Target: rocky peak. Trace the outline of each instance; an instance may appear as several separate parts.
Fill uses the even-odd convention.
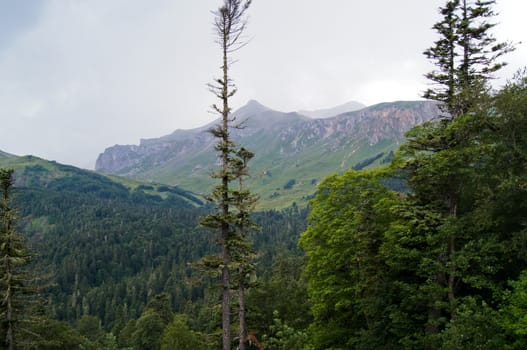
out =
[[[247,118],[253,115],[260,114],[269,111],[271,111],[271,109],[263,105],[257,101],[255,100],[251,100],[243,106],[238,109],[233,113],[235,117],[242,118]]]

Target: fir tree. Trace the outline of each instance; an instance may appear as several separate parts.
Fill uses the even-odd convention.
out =
[[[493,74],[503,67],[506,63],[499,61],[500,57],[514,49],[508,42],[497,42],[489,31],[496,25],[488,21],[496,14],[492,10],[495,0],[448,0],[444,6],[439,9],[443,19],[433,26],[439,37],[432,47],[424,51],[424,55],[436,65],[437,69],[425,75],[434,84],[422,96],[440,102],[445,113],[444,117],[450,119],[464,114],[477,104],[480,98],[486,94],[489,80],[493,78]]]
[[[27,270],[27,265],[32,261],[32,255],[28,252],[24,238],[16,231],[16,222],[17,218],[16,211],[12,206],[12,192],[14,184],[13,170],[0,170],[0,189],[1,193],[0,204],[0,269],[2,273],[0,280],[0,309],[2,337],[1,341],[2,347],[11,350],[19,347],[23,340],[22,331],[27,330],[23,325],[29,318],[30,314],[28,311],[37,289],[32,284],[33,280]]]
[[[246,24],[245,13],[252,1],[232,0],[224,0],[223,6],[214,12],[215,17],[214,26],[217,37],[217,42],[220,46],[222,51],[222,76],[209,86],[212,93],[220,100],[220,104],[211,106],[220,116],[220,123],[209,130],[217,140],[215,147],[221,164],[219,170],[212,174],[212,178],[218,178],[220,183],[214,188],[208,200],[216,204],[217,211],[203,218],[202,225],[218,231],[220,236],[221,256],[218,262],[208,259],[209,266],[221,269],[222,305],[222,334],[223,350],[228,350],[231,346],[231,290],[233,286],[233,265],[243,266],[238,259],[244,256],[239,254],[239,247],[246,244],[240,231],[240,227],[246,227],[246,204],[240,205],[251,201],[251,195],[246,191],[233,189],[232,182],[245,176],[246,165],[240,166],[251,158],[241,154],[242,149],[233,142],[230,129],[241,126],[235,124],[236,120],[231,114],[230,99],[237,92],[229,73],[229,69],[233,62],[231,55],[245,45],[242,37]],[[240,344],[245,343],[242,337]]]

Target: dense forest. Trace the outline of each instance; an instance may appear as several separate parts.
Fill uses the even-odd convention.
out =
[[[38,293],[41,302],[38,307],[48,330],[40,339],[33,339],[31,344],[39,344],[37,349],[72,349],[76,346],[91,349],[119,349],[130,348],[153,349],[160,343],[165,326],[174,320],[200,335],[196,340],[214,348],[219,339],[216,333],[220,326],[216,308],[218,293],[213,277],[204,277],[196,263],[204,256],[214,253],[210,235],[199,223],[200,218],[212,209],[207,206],[195,206],[173,194],[163,197],[145,193],[146,185],[131,190],[100,175],[57,164],[70,175],[45,182],[46,170],[38,166],[30,166],[18,175],[26,183],[12,189],[13,207],[18,208],[18,231],[23,232],[31,251],[37,253],[28,267],[38,279],[34,284],[43,286]],[[309,315],[305,284],[301,278],[302,255],[297,245],[298,236],[306,227],[307,209],[294,206],[280,211],[255,212],[253,218],[264,230],[251,235],[251,239],[259,254],[257,264],[257,278],[248,294],[251,331],[254,337],[272,333],[268,326],[273,324],[275,310],[282,315],[290,315],[290,323],[307,326]],[[151,319],[151,305],[156,304],[158,314],[169,313],[162,328],[157,318]],[[157,331],[136,326],[137,322],[158,327]],[[281,293],[274,293],[276,287]]]
[[[509,43],[498,43],[490,34],[493,1],[447,1],[441,12],[443,19],[434,26],[440,38],[424,53],[437,67],[426,76],[434,83],[424,96],[439,102],[442,113],[436,119],[413,128],[388,167],[377,170],[350,171],[340,176],[329,177],[320,186],[312,205],[308,229],[301,235],[300,244],[307,254],[305,273],[309,281],[308,291],[313,320],[308,329],[309,344],[316,349],[524,349],[527,345],[525,335],[526,296],[527,182],[527,75],[522,71],[499,91],[493,91],[488,84],[494,73],[502,67],[501,56],[513,49]],[[406,185],[396,193],[390,185],[396,178]]]
[[[0,171],[0,189],[1,349],[99,349],[118,350],[217,349],[225,345],[224,315],[225,265],[210,258],[227,247],[234,255],[227,263],[242,271],[243,291],[234,282],[230,291],[229,343],[244,343],[248,349],[446,349],[527,349],[527,96],[527,72],[520,72],[503,87],[495,91],[489,86],[494,73],[502,67],[501,57],[513,49],[509,43],[499,43],[490,35],[493,1],[448,0],[440,10],[442,19],[433,26],[439,38],[424,54],[437,68],[426,76],[434,83],[424,96],[439,103],[442,113],[433,120],[412,128],[397,153],[387,155],[381,168],[367,167],[384,154],[365,160],[345,173],[326,177],[307,208],[294,205],[284,210],[252,211],[241,205],[256,201],[242,186],[252,153],[226,141],[218,143],[217,150],[228,149],[225,166],[215,177],[235,181],[225,197],[219,194],[226,188],[219,186],[206,202],[177,187],[145,185],[129,188],[102,175],[56,164],[61,176],[40,165],[27,166],[19,172]],[[224,198],[230,199],[236,215],[218,216]],[[247,317],[246,339],[238,339],[238,318]],[[210,228],[220,228],[224,222],[238,229],[211,236]],[[244,254],[233,238],[248,239],[251,254]],[[237,297],[244,294],[243,313],[239,313]],[[217,128],[220,140],[229,130]],[[225,5],[242,3],[235,0],[225,0]]]

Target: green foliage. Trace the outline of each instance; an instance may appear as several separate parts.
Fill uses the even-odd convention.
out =
[[[0,278],[0,344],[7,349],[19,348],[24,342],[24,333],[28,331],[28,323],[32,316],[31,308],[36,300],[38,290],[32,273],[27,268],[33,257],[28,251],[25,240],[17,231],[17,212],[13,206],[12,195],[14,183],[13,170],[0,169],[0,269],[1,273]]]
[[[198,299],[203,288],[182,282],[191,278],[186,263],[197,260],[208,251],[206,235],[197,229],[198,218],[205,210],[191,207],[186,201],[172,201],[171,197],[152,199],[150,195],[137,191],[129,191],[118,185],[105,186],[106,180],[100,180],[99,176],[81,180],[88,187],[92,178],[101,191],[83,193],[78,191],[72,179],[81,178],[87,172],[79,171],[71,175],[65,184],[61,178],[54,179],[47,185],[19,189],[16,201],[17,206],[21,208],[21,226],[28,229],[32,245],[39,248],[40,255],[35,262],[44,273],[53,273],[56,285],[49,290],[49,297],[52,302],[52,315],[60,319],[73,321],[87,314],[97,316],[106,330],[112,329],[117,320],[124,325],[128,320],[139,317],[148,299],[159,293],[173,289],[170,294],[171,302],[180,311],[188,300]]]
[[[380,248],[383,233],[390,221],[389,204],[396,200],[396,195],[382,185],[383,173],[349,171],[343,175],[326,178],[319,188],[318,194],[312,202],[312,210],[309,221],[310,225],[302,235],[300,242],[301,247],[305,249],[307,257],[306,272],[309,277],[309,294],[314,320],[310,330],[315,349],[341,349],[351,347],[362,339],[371,345],[384,343],[387,331],[383,315],[376,314],[376,307],[382,307],[386,299],[385,292],[390,289],[384,274],[385,265],[378,253]]]
[[[146,310],[151,310],[160,316],[164,324],[169,324],[173,320],[174,316],[170,302],[170,297],[168,293],[160,293],[162,294],[155,295],[149,302],[146,307]]]
[[[495,0],[449,0],[439,9],[443,18],[432,27],[440,36],[433,46],[423,53],[436,65],[436,69],[425,76],[435,85],[424,92],[424,97],[430,99],[441,102],[445,113],[444,118],[454,118],[465,114],[479,104],[481,97],[485,95],[488,81],[492,78],[492,74],[502,68],[506,64],[497,60],[513,48],[507,43],[497,43],[490,31],[495,25],[488,20],[495,15],[492,9]]]
[[[495,95],[482,100],[467,113],[450,120],[444,119],[426,123],[409,131],[408,142],[400,149],[389,170],[382,172],[353,172],[327,178],[319,187],[319,192],[313,201],[308,229],[302,234],[300,245],[305,249],[308,260],[305,269],[309,282],[309,294],[314,320],[309,329],[314,349],[479,349],[524,348],[523,321],[523,278],[519,275],[526,267],[527,179],[526,175],[527,85],[525,76],[520,76]],[[407,191],[397,194],[385,188],[391,179],[399,179],[407,183]],[[510,279],[513,290],[508,293]]]
[[[161,343],[161,337],[166,326],[161,316],[151,309],[147,309],[136,322],[135,330],[132,334],[133,350],[159,350]]]
[[[279,312],[275,310],[273,313],[274,318],[273,323],[270,327],[271,335],[263,335],[263,343],[266,348],[273,350],[300,350],[304,349],[308,342],[308,335],[303,331],[294,329],[281,320]]]
[[[76,323],[76,328],[80,334],[90,340],[91,342],[96,343],[102,342],[105,337],[105,333],[101,326],[101,321],[97,317],[89,315],[83,315]]]
[[[371,165],[372,164],[376,161],[384,156],[384,152],[381,152],[374,156],[366,159],[356,164],[351,168],[354,170],[361,170]]]
[[[161,350],[197,350],[204,349],[201,343],[201,336],[188,327],[187,317],[183,315],[177,315],[174,320],[166,327],[163,333],[161,343]]]
[[[46,292],[50,305],[51,316],[73,322],[87,315],[98,317],[106,338],[109,330],[113,331],[121,348],[134,346],[131,341],[136,322],[153,296],[167,291],[173,311],[190,314],[193,329],[213,334],[217,325],[217,310],[208,306],[217,301],[216,292],[207,290],[209,283],[201,283],[188,264],[212,253],[209,235],[197,227],[199,218],[208,209],[179,207],[165,200],[153,201],[140,192],[131,197],[116,199],[117,195],[101,198],[98,193],[83,193],[66,190],[58,192],[40,184],[35,187],[17,189],[16,204],[20,209],[20,222],[24,232],[29,228],[30,244],[40,251],[34,265],[43,275],[53,273],[55,285]],[[261,254],[257,266],[259,275],[270,267],[277,250],[293,251],[297,254],[296,242],[300,233],[304,229],[307,210],[294,207],[286,210],[255,213],[254,220],[265,227],[266,234],[249,233]],[[82,338],[94,346],[101,343]]]
[[[280,316],[280,321],[297,330],[305,330],[311,321],[307,291],[307,281],[302,277],[303,257],[283,252],[274,258],[274,262],[272,268],[268,269],[260,279],[257,284],[250,289],[247,297],[248,311],[248,321],[251,327],[252,332],[259,340],[263,334],[275,334],[270,328],[275,322],[276,317],[274,313],[277,312]]]
[[[134,341],[133,336],[136,329],[136,321],[137,320],[133,319],[129,321],[128,321],[124,327],[119,333],[117,337],[117,342],[120,348],[128,349],[132,349],[134,345]]]
[[[510,282],[512,290],[505,295],[505,299],[501,312],[501,323],[503,327],[507,332],[510,344],[509,349],[524,349],[527,345],[527,272],[523,272],[520,276],[518,280]]]
[[[32,326],[31,332],[27,336],[31,339],[28,339],[30,345],[26,349],[53,350],[66,350],[85,349],[90,346],[89,340],[84,337],[76,330],[67,323],[51,319],[45,318],[40,320]]]
[[[456,318],[452,320],[441,334],[441,345],[440,349],[445,350],[479,349],[484,350],[504,349],[506,344],[504,334],[498,331],[500,328],[498,324],[499,316],[497,311],[490,307],[484,302],[478,302],[474,297],[468,297],[459,303]]]

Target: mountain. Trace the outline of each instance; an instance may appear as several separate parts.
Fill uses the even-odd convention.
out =
[[[312,119],[296,112],[288,113],[273,110],[255,101],[249,103],[233,113],[237,121],[244,124],[245,128],[232,130],[233,138],[255,152],[256,156],[251,162],[251,178],[247,183],[261,197],[260,204],[263,208],[285,207],[293,202],[304,202],[316,189],[316,185],[328,174],[344,171],[352,167],[359,168],[388,161],[391,153],[404,138],[404,133],[415,125],[431,119],[439,113],[435,103],[428,101],[404,101],[380,104],[324,119]],[[143,179],[190,189],[198,193],[208,193],[213,183],[209,176],[217,164],[213,138],[206,130],[215,123],[191,130],[177,130],[171,134],[160,138],[141,140],[139,145],[117,145],[107,148],[97,159],[96,170],[104,173]]]
[[[59,192],[66,192],[78,195],[89,194],[92,198],[126,200],[133,198],[144,203],[171,205],[177,207],[191,208],[200,206],[204,203],[192,193],[181,188],[110,175],[106,175],[68,165],[64,165],[53,161],[49,161],[33,156],[16,156],[0,151],[0,168],[14,169],[15,186],[20,189],[39,191],[44,193]]]
[[[315,110],[311,111],[304,110],[298,111],[298,113],[315,119],[324,118],[334,117],[334,116],[363,109],[367,107],[367,106],[359,102],[351,101],[331,108]]]

